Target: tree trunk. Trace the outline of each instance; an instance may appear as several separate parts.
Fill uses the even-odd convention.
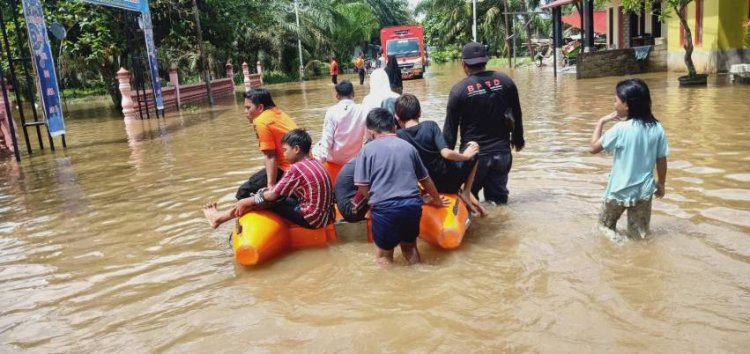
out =
[[[528,55],[532,60],[534,57],[534,53],[533,46],[531,40],[533,35],[532,30],[530,24],[530,16],[526,15],[523,16],[525,23],[525,30],[527,38],[527,49]]]
[[[689,27],[688,23],[686,19],[683,15],[682,11],[685,7],[685,4],[678,9],[677,7],[673,7],[674,10],[679,18],[681,23],[684,28],[685,34],[685,47],[684,45],[685,53],[684,60],[688,70],[688,74],[691,78],[696,76],[697,74],[692,58],[693,47],[692,34]]]
[[[522,1],[523,6],[522,11],[526,13],[522,16],[524,20],[524,28],[526,33],[527,39],[527,45],[528,55],[533,61],[534,57],[533,48],[531,41],[532,35],[531,25],[530,27],[531,16],[528,13],[528,5],[526,0]]]

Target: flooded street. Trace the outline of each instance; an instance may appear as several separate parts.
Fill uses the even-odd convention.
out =
[[[615,78],[576,80],[573,76],[554,77],[533,67],[514,70],[524,112],[526,150],[514,154],[508,206],[490,208],[490,216],[474,221],[459,249],[447,253],[420,243],[425,265],[379,270],[373,263],[373,245],[347,237],[328,248],[295,252],[257,268],[236,267],[227,241],[232,223],[212,231],[199,208],[211,199],[229,207],[239,184],[263,165],[255,134],[244,116],[242,102],[222,101],[214,108],[167,113],[167,119],[138,121],[129,128],[109,110],[70,106],[67,149],[26,156],[20,165],[0,160],[0,352],[229,352],[455,352],[468,349],[473,352],[747,352],[750,344],[750,135],[745,125],[750,113],[750,86],[710,82],[707,89],[678,89],[677,74],[658,73],[641,76],[651,86],[655,115],[664,125],[671,149],[665,199],[654,202],[651,239],[618,246],[593,231],[612,158],[587,153],[588,142],[597,119],[613,110]],[[326,79],[269,86],[277,104],[318,140],[326,107],[334,103],[330,81]],[[404,92],[414,93],[422,102],[423,118],[443,122],[449,88],[464,76],[458,65],[433,66],[425,80],[404,81]],[[369,90],[355,84],[358,103]]]

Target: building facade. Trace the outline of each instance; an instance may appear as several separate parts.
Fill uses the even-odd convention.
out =
[[[712,73],[728,70],[730,65],[744,63],[750,63],[750,48],[743,47],[744,30],[743,25],[750,20],[750,0],[695,0],[685,8],[686,18],[692,34],[694,47],[692,58],[698,72]],[[684,29],[677,16],[673,15],[667,20],[668,32],[668,66],[671,71],[685,71],[684,58],[684,48],[685,40]]]
[[[698,73],[714,73],[718,71],[726,71],[731,64],[750,63],[750,48],[745,48],[743,41],[745,35],[743,26],[750,20],[750,0],[694,0],[683,10],[692,33],[694,48],[692,57]],[[684,29],[673,9],[668,7],[666,1],[653,1],[650,11],[644,8],[640,13],[628,13],[624,11],[621,0],[610,0],[604,6],[607,12],[607,43],[609,48],[628,48],[645,45],[655,45],[655,49],[664,46],[666,53],[666,65],[669,71],[686,71],[684,60],[684,45],[686,39]],[[666,16],[666,22],[659,22],[659,14],[663,11]]]

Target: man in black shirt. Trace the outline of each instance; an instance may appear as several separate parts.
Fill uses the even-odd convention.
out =
[[[498,204],[506,204],[508,199],[507,182],[512,163],[511,146],[515,147],[516,151],[521,151],[525,144],[523,134],[522,113],[517,89],[510,77],[503,73],[486,70],[487,54],[484,46],[474,41],[464,46],[462,54],[463,68],[468,77],[452,87],[449,97],[443,131],[448,148],[453,149],[457,142],[457,134],[460,130],[461,142],[460,146],[464,149],[469,141],[475,141],[480,145],[479,163],[472,191],[476,197],[483,188],[485,200]],[[512,117],[513,121],[506,117],[506,110]]]

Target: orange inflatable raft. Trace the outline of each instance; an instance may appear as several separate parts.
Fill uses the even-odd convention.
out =
[[[254,211],[244,215],[236,220],[232,236],[232,245],[236,262],[249,267],[269,260],[289,251],[298,249],[326,247],[329,243],[337,240],[334,225],[330,223],[326,228],[315,229],[308,229],[292,224],[273,212],[260,210],[262,211]]]
[[[326,228],[314,229],[308,229],[292,224],[273,212],[260,210],[248,213],[236,220],[232,236],[232,245],[236,262],[243,265],[250,266],[262,263],[290,251],[301,249],[326,247],[337,239],[334,224],[329,224]],[[471,222],[470,214],[464,202],[454,194],[443,195],[449,200],[449,206],[441,208],[429,205],[424,205],[420,226],[420,238],[434,247],[445,249],[454,249],[461,245],[464,235]],[[371,222],[367,219],[367,232],[368,240],[372,243]],[[337,220],[341,217],[337,212]]]
[[[424,241],[435,247],[446,249],[454,249],[460,246],[466,231],[471,222],[470,213],[465,203],[455,194],[440,194],[450,201],[447,207],[438,207],[426,204],[422,208],[422,216],[420,222],[420,233],[419,237]],[[371,222],[367,219],[368,225],[367,229],[368,235],[368,240],[372,242]]]

